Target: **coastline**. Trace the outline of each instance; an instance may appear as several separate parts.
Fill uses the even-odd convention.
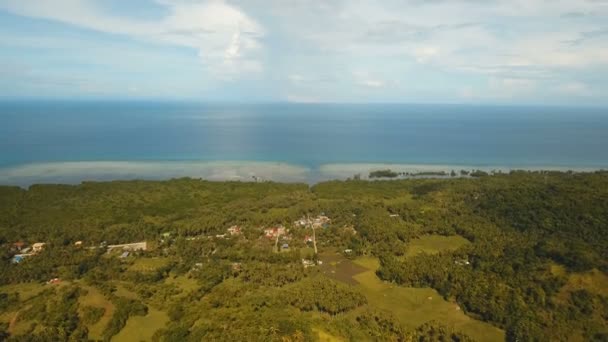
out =
[[[232,181],[255,182],[272,181],[276,182],[313,184],[324,181],[335,180],[345,180],[359,175],[361,180],[370,180],[369,176],[370,172],[380,170],[390,170],[400,174],[398,178],[376,178],[378,179],[431,178],[450,178],[449,174],[453,169],[460,178],[460,170],[508,173],[513,170],[540,171],[557,171],[590,172],[602,170],[602,167],[570,166],[501,166],[475,165],[447,165],[388,163],[343,163],[323,164],[315,167],[298,165],[281,162],[239,161],[71,161],[69,162],[52,162],[24,164],[0,168],[0,185],[17,186],[26,188],[34,184],[78,184],[84,181],[145,180],[164,180],[183,177],[196,178],[212,181]],[[413,175],[423,173],[439,173],[443,172],[449,175]]]

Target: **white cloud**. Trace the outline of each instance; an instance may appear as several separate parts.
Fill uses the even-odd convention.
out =
[[[84,28],[102,32],[125,35],[144,40],[192,48],[196,49],[207,70],[216,78],[231,79],[246,73],[256,73],[262,71],[263,67],[258,54],[261,47],[259,40],[265,33],[264,28],[239,8],[220,0],[198,1],[179,1],[157,0],[159,4],[166,7],[168,14],[163,18],[155,21],[118,16],[105,12],[96,0],[2,0],[0,4],[0,8],[25,16],[53,20]]]
[[[0,7],[21,15],[48,19],[98,31],[119,34],[150,42],[192,48],[213,80],[234,80],[249,75],[259,76],[273,95],[280,94],[288,100],[366,101],[381,100],[401,101],[406,96],[423,96],[413,101],[442,100],[448,97],[473,99],[491,98],[528,99],[543,93],[589,92],[599,97],[608,90],[608,82],[594,72],[608,70],[608,2],[595,0],[502,0],[482,1],[460,0],[356,0],[151,0],[164,8],[164,14],[153,20],[109,13],[101,5],[103,0],[0,0]],[[574,86],[572,80],[582,80],[586,87],[584,91]],[[601,79],[596,81],[585,79],[584,74]]]
[[[417,63],[425,63],[433,58],[439,54],[439,48],[433,47],[420,47],[415,49],[413,53],[416,58]]]

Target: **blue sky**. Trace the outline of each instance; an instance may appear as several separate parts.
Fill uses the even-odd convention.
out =
[[[7,98],[159,99],[180,100],[258,102],[277,101],[302,102],[383,102],[608,105],[608,0],[231,0],[0,0],[0,97]]]

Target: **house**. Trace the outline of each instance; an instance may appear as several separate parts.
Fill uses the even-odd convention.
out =
[[[37,253],[41,252],[44,248],[46,244],[47,243],[37,242],[39,243],[34,243],[32,246],[33,253]]]
[[[105,244],[109,252],[114,249],[121,249],[124,251],[130,251],[132,252],[141,250],[146,251],[147,249],[147,243],[148,242],[144,241],[142,242],[126,244],[113,245],[109,245]]]
[[[456,260],[454,263],[457,265],[462,266],[466,265],[470,265],[470,262],[469,261],[465,259],[466,260]]]
[[[161,234],[161,242],[164,242],[170,239],[171,237],[171,232],[165,232]]]
[[[21,251],[25,246],[26,245],[25,242],[21,241],[19,241],[14,243],[13,242],[12,249],[14,251]]]
[[[74,244],[75,247],[81,247],[83,244],[83,242],[81,241],[76,241]]]
[[[264,233],[267,238],[275,238],[281,235],[285,235],[286,231],[285,227],[281,226],[277,226],[279,227],[269,228],[264,230]]]
[[[318,217],[313,220],[313,227],[316,228],[327,228],[329,224],[331,221],[332,220],[328,217],[324,215],[319,215]]]
[[[302,218],[296,221],[294,221],[294,226],[303,228],[311,226],[314,228],[326,228],[332,220],[330,218],[322,214],[313,219],[307,218]]]
[[[46,283],[50,285],[59,284],[61,283],[61,280],[58,278],[55,278],[51,279]]]
[[[227,232],[232,236],[234,236],[241,235],[242,231],[241,232],[241,227],[235,225],[227,229]]]
[[[305,269],[306,268],[311,267],[315,266],[315,265],[314,261],[306,259],[302,259],[302,263]]]
[[[22,262],[24,260],[25,256],[23,255],[15,255],[14,257],[13,255],[12,262],[16,264]]]

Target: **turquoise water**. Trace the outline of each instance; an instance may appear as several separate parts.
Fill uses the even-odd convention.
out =
[[[321,105],[303,104],[215,105],[137,102],[38,102],[30,103],[6,102],[0,104],[0,166],[4,168],[33,163],[77,161],[268,161],[298,165],[313,169],[329,163],[374,163],[525,166],[546,166],[603,168],[608,166],[608,110],[595,108],[513,107],[447,105]]]

